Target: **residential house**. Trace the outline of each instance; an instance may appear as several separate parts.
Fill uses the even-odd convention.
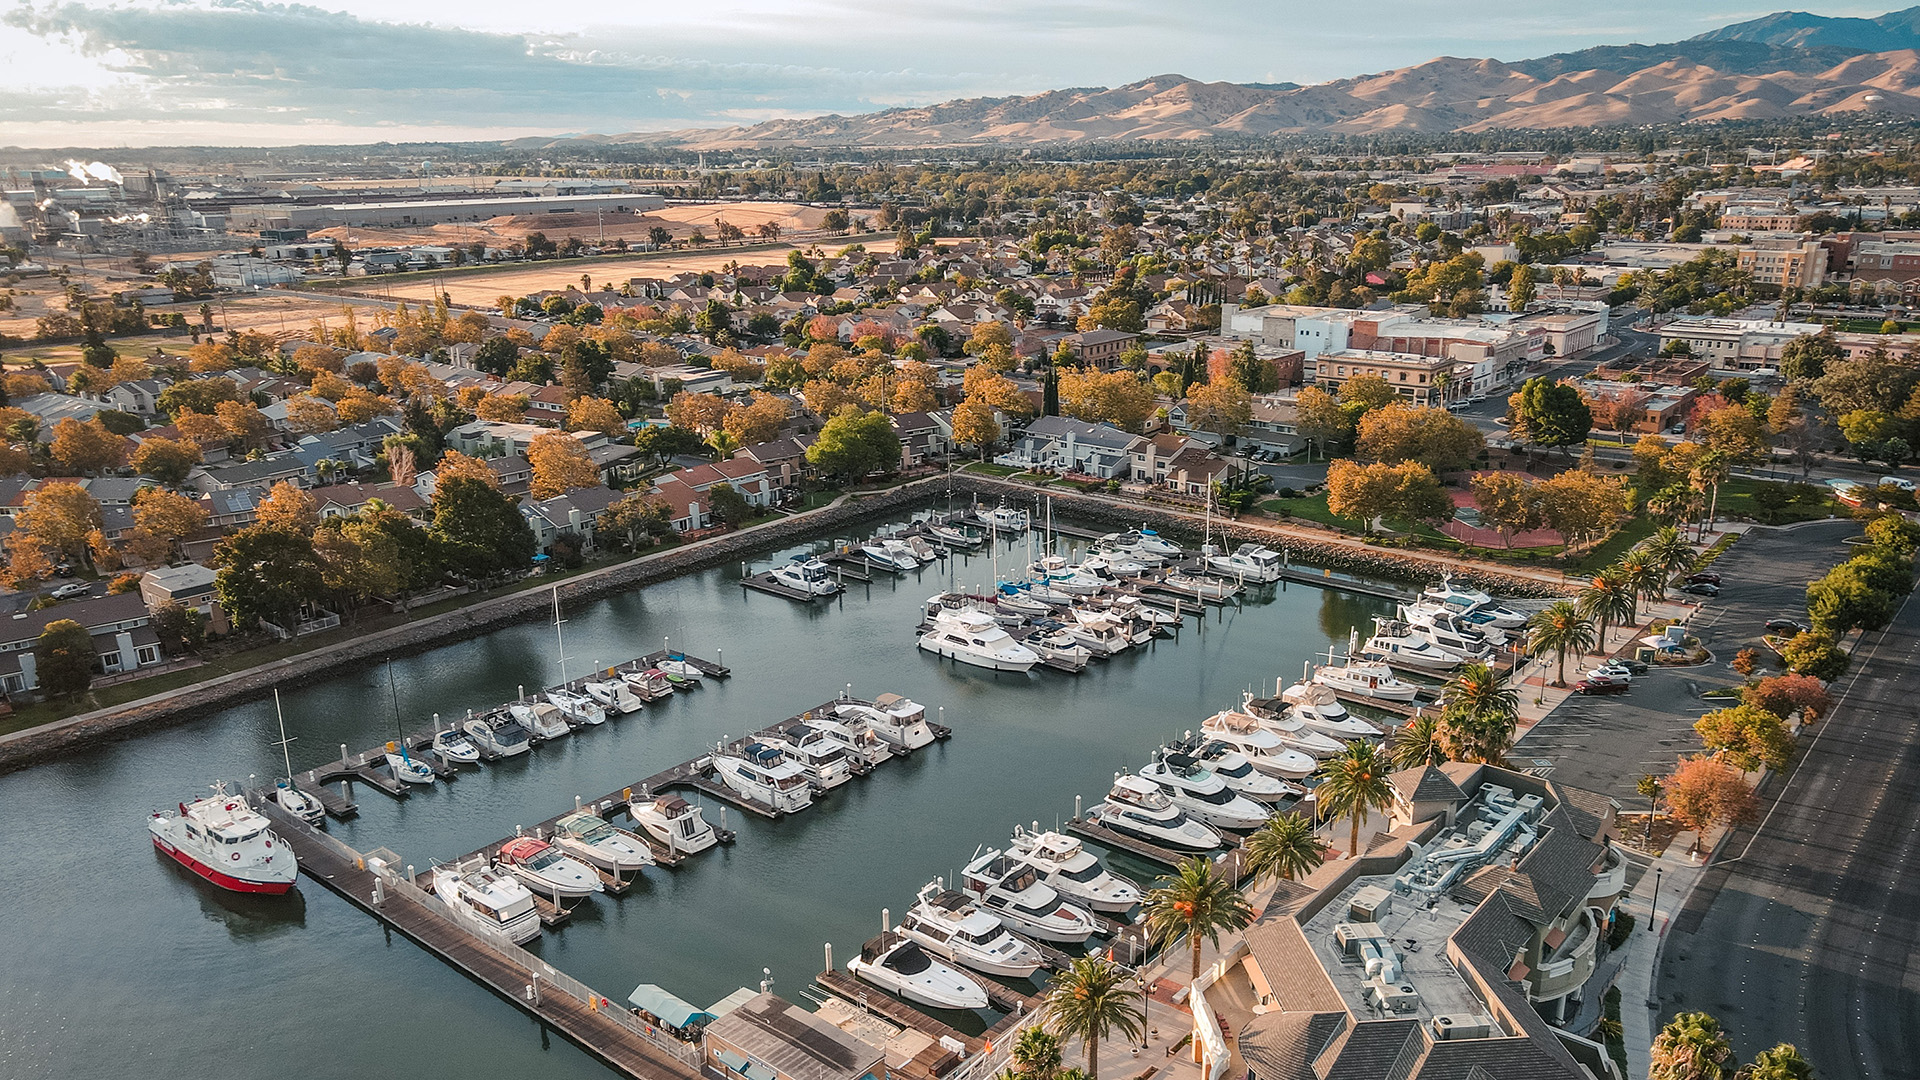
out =
[[[187,484],[199,492],[206,493],[256,486],[269,487],[285,480],[302,487],[311,487],[316,478],[310,463],[290,453],[279,453],[255,460],[243,460],[215,466],[198,466],[188,475]]]
[[[152,629],[146,603],[140,594],[127,592],[54,605],[35,611],[22,611],[0,624],[0,688],[9,695],[35,691],[39,685],[33,649],[49,623],[68,618],[81,624],[92,635],[101,673],[114,675],[162,663],[158,636]]]
[[[945,454],[947,444],[940,434],[938,426],[927,413],[920,412],[889,414],[888,420],[901,444],[902,467],[910,469],[925,463],[929,457]]]
[[[774,493],[778,495],[797,488],[807,469],[805,457],[806,447],[800,440],[792,437],[783,437],[771,441],[742,448],[732,456],[753,461],[765,472]],[[929,423],[934,425],[935,437],[939,437],[939,428],[933,418],[929,416]]]
[[[1029,423],[1010,451],[995,458],[997,464],[1033,470],[1071,471],[1102,479],[1125,477],[1130,472],[1132,448],[1145,439],[1105,424],[1097,424],[1059,416],[1041,416]]]
[[[1182,449],[1169,459],[1161,483],[1167,488],[1186,495],[1204,497],[1211,491],[1214,484],[1230,484],[1244,468],[1244,459],[1220,457],[1204,444],[1196,442]]]
[[[156,486],[155,481],[144,477],[126,477],[105,476],[81,480],[81,486],[101,507],[114,506],[125,507],[130,506],[139,492],[148,487]]]
[[[156,379],[143,379],[118,383],[99,394],[89,396],[110,408],[145,418],[152,418],[158,414],[157,399],[168,384]]]
[[[390,484],[365,485],[357,481],[317,487],[312,494],[321,518],[356,516],[365,510],[370,502],[376,499],[410,517],[424,521],[429,516],[430,504],[414,487],[401,487]]]
[[[523,503],[520,508],[534,534],[539,549],[548,550],[559,533],[570,531],[591,545],[600,516],[611,506],[625,496],[626,492],[604,487],[577,489],[560,496],[537,502]]]
[[[152,570],[142,576],[140,594],[150,613],[164,603],[174,603],[207,616],[206,628],[216,634],[225,634],[230,628],[230,623],[218,600],[215,587],[216,575],[212,569],[196,562],[183,565]]]
[[[1119,366],[1122,354],[1138,339],[1139,335],[1126,332],[1103,329],[1097,329],[1070,335],[1066,340],[1076,360],[1082,365],[1110,371]]]

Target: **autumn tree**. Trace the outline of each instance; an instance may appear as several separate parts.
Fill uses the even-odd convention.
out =
[[[49,481],[27,495],[24,508],[15,518],[15,530],[30,535],[42,543],[49,552],[59,556],[76,559],[85,558],[88,534],[102,525],[100,506],[79,484],[67,481]]]
[[[391,415],[399,412],[399,406],[392,398],[357,388],[335,404],[337,415],[343,423],[351,425],[362,424],[384,415]]]
[[[1366,414],[1359,423],[1356,455],[1362,460],[1391,463],[1415,460],[1437,473],[1465,468],[1484,449],[1485,441],[1479,431],[1446,409],[1394,403]]]
[[[1335,460],[1329,468],[1327,484],[1329,510],[1336,515],[1360,521],[1364,531],[1370,532],[1383,517],[1406,521],[1440,521],[1452,513],[1452,501],[1426,466],[1412,462],[1397,465],[1379,464],[1362,464],[1347,460]]]
[[[310,380],[319,372],[338,374],[344,370],[345,353],[340,350],[324,346],[309,345],[297,348],[290,358],[296,370],[300,375]]]
[[[1337,448],[1344,447],[1355,435],[1355,426],[1350,416],[1333,394],[1314,386],[1301,388],[1295,399],[1297,433],[1317,444],[1322,453],[1330,453]]]
[[[335,409],[327,400],[311,394],[301,394],[288,399],[286,405],[288,424],[295,433],[302,435],[321,434],[338,429],[342,422]]]
[[[968,398],[954,409],[952,424],[954,440],[961,445],[973,447],[983,461],[988,449],[999,439],[1001,431],[990,405],[976,398]]]
[[[1580,547],[1597,540],[1628,514],[1632,507],[1632,496],[1624,478],[1602,478],[1582,469],[1571,469],[1552,476],[1536,485],[1544,523],[1565,537],[1570,548]]]
[[[1523,477],[1512,473],[1481,473],[1471,478],[1470,485],[1482,522],[1499,532],[1506,547],[1511,548],[1514,535],[1540,528],[1544,521],[1541,497],[1534,485]]]
[[[1765,710],[1785,720],[1797,716],[1806,721],[1817,720],[1831,708],[1831,698],[1821,681],[1808,675],[1790,674],[1763,678],[1742,690],[1742,702]]]
[[[203,461],[199,446],[190,441],[154,436],[142,441],[135,449],[129,462],[136,471],[168,485],[177,485],[185,481],[194,466]]]
[[[10,588],[24,590],[50,578],[55,572],[55,553],[43,540],[24,530],[17,528],[5,538],[6,565],[4,576],[5,582]]]
[[[978,399],[1009,415],[1022,418],[1033,416],[1032,403],[1011,379],[987,367],[976,366],[968,369],[963,378],[963,393],[965,397]]]
[[[487,394],[475,403],[474,410],[477,418],[485,421],[501,423],[519,423],[524,421],[530,399],[525,395]]]
[[[599,470],[580,441],[571,435],[560,432],[544,432],[533,439],[527,453],[532,475],[530,493],[535,500],[549,499],[579,488],[600,486]]]
[[[1191,427],[1212,432],[1223,440],[1228,436],[1236,434],[1252,419],[1251,397],[1247,389],[1230,375],[1189,389],[1186,404],[1186,420]]]
[[[320,524],[317,508],[310,494],[292,481],[283,480],[275,484],[270,490],[267,497],[257,504],[255,510],[255,525],[272,528],[308,536]]]
[[[788,416],[787,401],[777,395],[755,391],[747,405],[734,405],[728,410],[721,427],[742,446],[751,446],[770,441],[777,437]]]
[[[567,405],[567,429],[573,431],[596,431],[611,437],[618,435],[625,431],[625,420],[611,401],[600,397],[582,396],[575,399]]]
[[[610,506],[601,515],[599,529],[602,536],[623,536],[629,549],[638,548],[640,536],[649,536],[659,540],[669,538],[673,535],[671,507],[663,497],[642,491],[637,491],[624,497]]]
[[[1694,756],[1682,759],[1665,783],[1666,801],[1670,814],[1683,825],[1696,833],[1693,850],[1699,849],[1701,835],[1717,826],[1732,826],[1751,820],[1758,813],[1758,802],[1751,787],[1733,767],[1715,757]]]
[[[263,442],[271,430],[271,425],[261,412],[258,406],[250,402],[222,402],[216,408],[216,416],[228,435],[243,447]]]
[[[718,395],[682,391],[674,396],[665,408],[667,417],[673,425],[698,432],[703,438],[722,428],[729,408],[729,403]]]
[[[497,490],[500,486],[497,474],[485,462],[450,449],[437,462],[434,469],[436,483],[442,483],[455,478],[465,478],[474,480]]]
[[[1826,683],[1831,683],[1843,676],[1850,665],[1850,656],[1838,646],[1831,635],[1811,630],[1796,635],[1779,649],[1781,658],[1791,672],[1811,677]]]
[[[81,474],[97,473],[116,468],[125,462],[127,443],[125,438],[110,431],[96,418],[83,422],[66,417],[54,424],[51,453],[55,461],[71,472]]]
[[[1774,770],[1783,769],[1792,757],[1793,739],[1786,729],[1781,716],[1755,705],[1741,704],[1704,714],[1693,726],[1706,747],[1743,772],[1755,771],[1763,765]]]
[[[133,502],[133,515],[136,527],[173,548],[205,527],[209,519],[209,513],[199,500],[163,488],[147,488],[140,491]]]
[[[1061,412],[1074,418],[1093,423],[1107,423],[1130,432],[1139,432],[1155,411],[1154,389],[1133,372],[1122,370],[1106,373],[1093,369],[1071,368],[1058,371],[1058,393]]]

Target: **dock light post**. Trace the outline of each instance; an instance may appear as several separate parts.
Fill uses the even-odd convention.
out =
[[[1144,965],[1135,970],[1134,974],[1140,986],[1142,1006],[1141,1040],[1139,1050],[1147,1050],[1150,1029],[1148,1012],[1150,1003],[1150,983]]]
[[[1656,882],[1650,907],[1648,931],[1652,933],[1657,933],[1657,905],[1663,867],[1655,866]]]

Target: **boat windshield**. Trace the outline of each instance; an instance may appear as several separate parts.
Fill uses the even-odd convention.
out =
[[[1046,895],[1044,899],[1024,897],[1013,901],[1011,906],[1022,913],[1037,917],[1048,917],[1060,912],[1064,902],[1056,895]]]
[[[1238,779],[1245,778],[1251,775],[1253,770],[1250,762],[1243,760],[1238,766],[1227,768],[1216,765],[1214,770],[1216,774],[1224,777]]]
[[[1095,862],[1075,871],[1060,871],[1055,875],[1066,880],[1082,884],[1090,883],[1103,877],[1105,872],[1099,864]]]
[[[1219,790],[1211,793],[1205,794],[1189,790],[1184,793],[1186,797],[1212,805],[1223,805],[1233,802],[1236,797],[1234,793],[1224,787]]]
[[[494,735],[497,742],[503,745],[515,745],[528,741],[530,737],[529,732],[517,722],[509,721],[500,725],[494,729]]]
[[[576,831],[577,838],[589,844],[596,844],[616,838],[614,827],[603,821],[598,824],[584,827],[584,831]]]
[[[549,847],[544,849],[529,857],[521,860],[523,865],[532,870],[539,871],[554,866],[562,858],[557,851]]]

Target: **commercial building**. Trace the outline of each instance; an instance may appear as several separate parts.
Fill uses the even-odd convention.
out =
[[[543,195],[532,192],[488,197],[438,200],[384,200],[306,205],[294,204],[259,204],[234,207],[229,216],[229,227],[236,232],[297,229],[316,230],[341,226],[427,226],[446,223],[481,222],[495,217],[586,212],[638,214],[665,207],[665,199],[658,195],[622,193]]]
[[[1786,345],[1798,337],[1817,334],[1823,329],[1819,324],[1680,315],[1672,317],[1656,329],[1663,353],[1676,340],[1685,342],[1693,358],[1709,360],[1714,370],[1740,372],[1775,372]]]
[[[1417,405],[1433,405],[1467,396],[1462,376],[1471,366],[1446,356],[1425,356],[1414,354],[1356,349],[1348,349],[1320,357],[1315,381],[1323,389],[1334,392],[1350,378],[1361,375],[1382,377],[1402,396]]]

